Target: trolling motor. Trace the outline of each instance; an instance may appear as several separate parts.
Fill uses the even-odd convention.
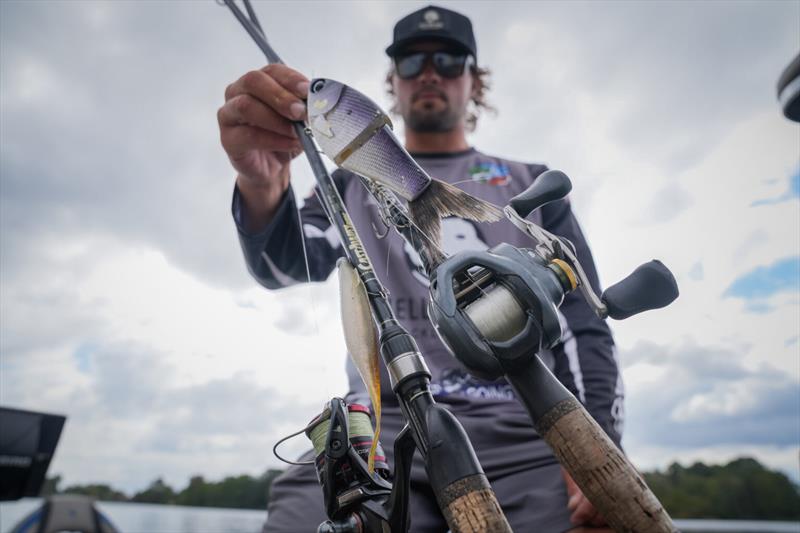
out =
[[[318,533],[359,533],[380,531],[408,531],[408,497],[411,461],[414,445],[409,433],[405,432],[405,438],[397,438],[395,445],[396,468],[394,484],[390,480],[390,470],[380,443],[378,447],[373,472],[368,469],[367,460],[373,437],[369,408],[358,404],[348,404],[340,398],[333,398],[320,415],[310,422],[305,430],[305,434],[312,442],[315,452],[315,465],[319,482],[322,487],[326,512],[329,518],[318,527]]]
[[[570,392],[555,377],[537,355],[540,350],[552,347],[562,335],[557,309],[567,294],[579,288],[590,306],[600,318],[624,319],[641,312],[666,306],[678,297],[677,283],[669,270],[656,259],[639,267],[625,279],[609,288],[598,298],[578,260],[573,244],[524,219],[533,211],[552,201],[565,197],[572,188],[569,178],[560,171],[548,171],[540,176],[531,187],[511,200],[503,212],[514,225],[535,240],[534,248],[519,248],[503,243],[487,251],[467,251],[452,256],[437,266],[431,276],[429,316],[439,336],[455,357],[475,376],[491,380],[504,376],[529,414],[537,431],[550,446],[561,464],[613,528],[619,531],[676,532],[670,518],[634,467]]]

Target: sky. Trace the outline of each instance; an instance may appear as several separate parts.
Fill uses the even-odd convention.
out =
[[[64,485],[102,481],[129,492],[141,490],[157,477],[180,489],[197,473],[211,479],[283,466],[270,452],[275,440],[304,426],[331,397],[346,392],[345,353],[335,281],[269,292],[248,277],[229,210],[234,173],[220,145],[216,117],[226,86],[264,63],[263,56],[230,13],[212,1],[4,1],[0,2],[0,405],[68,415],[50,473],[62,475]],[[782,117],[776,95],[777,77],[800,49],[800,2],[480,2],[442,3],[473,18],[479,47],[478,62],[494,72],[489,96],[499,113],[483,116],[469,141],[484,152],[561,169],[573,179],[573,207],[590,242],[603,285],[609,286],[649,259],[660,258],[675,274],[682,296],[670,307],[613,324],[626,386],[625,450],[640,469],[663,468],[673,461],[721,463],[746,454],[800,481],[800,126]],[[287,63],[308,75],[340,79],[389,107],[383,84],[392,24],[423,2],[254,2],[269,40]],[[293,162],[293,185],[304,198],[313,180],[303,157]],[[300,438],[285,444],[284,455],[298,453],[308,445]]]

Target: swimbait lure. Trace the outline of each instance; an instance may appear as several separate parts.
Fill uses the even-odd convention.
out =
[[[386,186],[407,201],[410,219],[431,242],[434,247],[440,248],[441,217],[455,216],[479,222],[495,222],[503,215],[497,207],[444,182],[431,178],[414,160],[391,131],[391,120],[373,101],[353,88],[334,80],[318,78],[311,81],[308,96],[308,125],[322,151],[340,167]]]
[[[371,313],[366,290],[354,268],[346,259],[342,258],[337,262],[340,291],[341,312],[346,346],[349,354],[363,380],[372,404],[376,426],[368,460],[369,471],[373,473],[375,466],[375,456],[379,441],[381,413],[381,389],[379,363],[378,337]]]

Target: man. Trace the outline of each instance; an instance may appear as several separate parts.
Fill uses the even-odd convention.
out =
[[[380,224],[375,203],[354,175],[338,170],[333,176],[379,276],[390,294],[397,317],[416,339],[432,373],[431,388],[438,402],[446,405],[462,422],[514,531],[566,531],[581,526],[602,526],[605,522],[562,471],[549,448],[534,431],[530,420],[506,382],[484,382],[469,376],[444,347],[426,318],[427,280],[418,271],[419,259],[393,232],[381,240],[372,227]],[[218,112],[222,144],[238,174],[232,209],[249,270],[259,282],[272,290],[307,280],[301,237],[305,241],[311,280],[325,280],[343,251],[315,196],[308,196],[299,216],[289,184],[289,162],[302,151],[289,121],[304,119],[308,79],[286,66],[272,65],[246,74],[226,89],[226,103]],[[389,79],[397,113],[405,120],[405,147],[429,174],[500,206],[526,188],[547,167],[509,161],[483,154],[468,145],[466,134],[476,118],[469,106],[483,104],[486,71],[477,67],[477,48],[469,19],[445,8],[430,6],[402,18],[395,26],[393,43],[386,50],[393,64]],[[564,342],[542,357],[619,445],[622,391],[610,331],[577,294],[571,294],[562,305]],[[312,531],[325,517],[313,467],[291,467],[273,486],[266,531]],[[448,218],[442,228],[445,251],[493,246],[501,242],[530,247],[532,241],[505,221],[483,225]],[[531,216],[544,227],[571,240],[596,290],[600,291],[591,255],[567,201],[552,202]],[[412,531],[447,531],[418,456],[412,470]],[[391,462],[393,440],[404,423],[383,369],[383,446]],[[350,401],[369,403],[362,382],[349,362]]]

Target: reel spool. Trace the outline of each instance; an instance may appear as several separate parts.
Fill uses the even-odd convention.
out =
[[[365,406],[358,404],[350,404],[346,404],[348,415],[348,435],[350,445],[363,461],[367,462],[374,435],[369,409]],[[331,410],[329,406],[324,411],[309,423],[305,433],[311,441],[316,455],[315,464],[319,478],[323,479],[326,466],[325,452],[328,445],[336,449],[343,444],[333,444],[339,441],[327,442],[331,431]],[[375,459],[375,469],[381,473],[382,477],[388,478],[389,468],[381,445],[379,444]],[[354,480],[354,474],[346,465],[336,473],[337,481],[347,485]]]
[[[379,496],[385,493],[387,497],[391,491],[391,484],[387,481],[391,475],[383,449],[379,443],[376,451],[374,465],[374,473],[370,473],[367,463],[374,435],[368,407],[358,404],[348,404],[340,398],[334,398],[324,410],[308,424],[305,434],[311,440],[315,453],[315,465],[319,482],[322,486],[327,514],[332,519],[346,516],[353,506],[368,498]]]
[[[429,315],[441,339],[469,371],[480,378],[492,380],[504,375],[517,361],[526,361],[541,349],[550,347],[560,339],[561,331],[557,310],[567,292],[573,288],[559,265],[548,265],[531,250],[522,249],[503,243],[485,252],[464,252],[450,258],[438,266],[431,284],[431,299],[429,303]]]

